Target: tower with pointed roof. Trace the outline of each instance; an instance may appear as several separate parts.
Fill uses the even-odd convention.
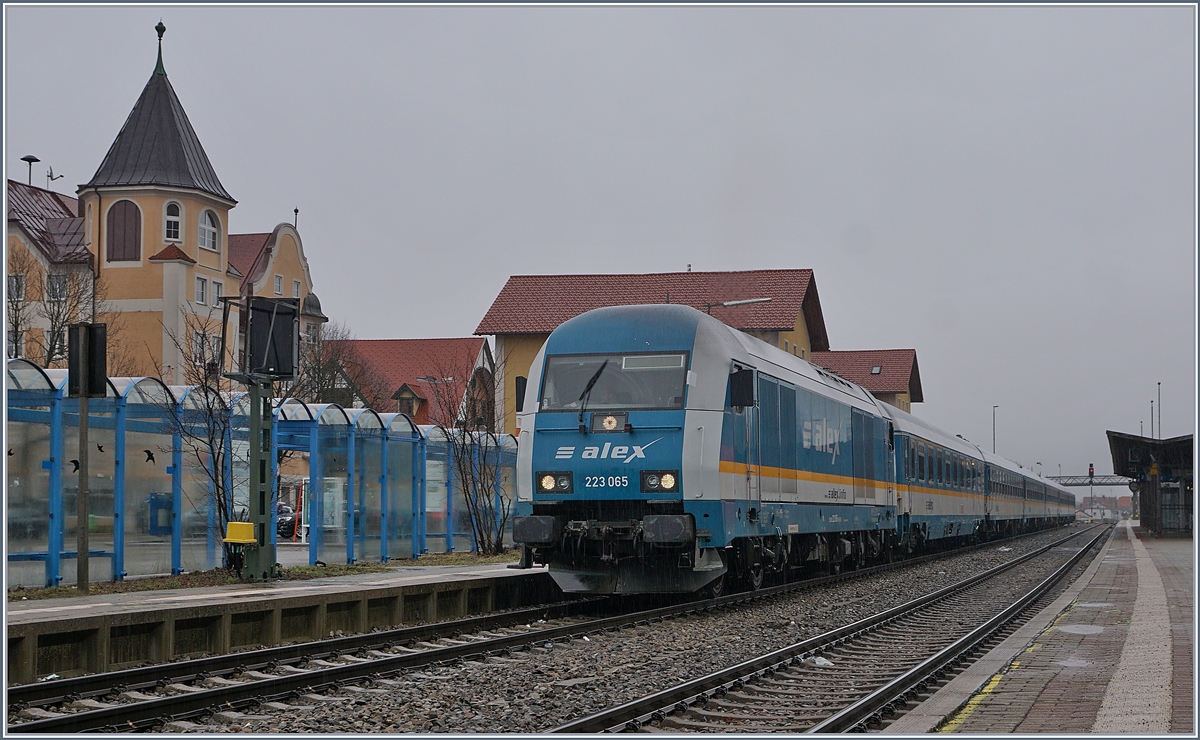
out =
[[[293,223],[280,223],[270,233],[230,234],[230,214],[237,202],[223,185],[167,75],[162,48],[166,25],[158,22],[158,55],[152,74],[93,176],[76,190],[77,199],[69,199],[76,212],[73,216],[82,254],[103,284],[107,306],[120,316],[123,339],[136,354],[134,373],[160,375],[169,383],[195,382],[186,372],[202,357],[211,357],[221,335],[222,296],[255,295],[301,299],[308,330],[326,320],[316,298],[298,230]],[[230,318],[229,337],[236,337],[236,308]],[[23,193],[28,187],[9,181],[10,201],[14,187]],[[30,212],[29,223],[46,215]]]
[[[85,225],[85,240],[94,257],[95,270],[104,278],[110,303],[121,313],[126,331],[142,339],[149,353],[144,371],[160,368],[167,382],[184,383],[182,368],[191,360],[185,353],[205,351],[200,345],[214,346],[207,336],[220,337],[220,311],[215,298],[236,292],[238,277],[228,269],[228,214],[237,203],[221,183],[168,78],[162,58],[162,38],[166,28],[160,20],[158,27],[158,61],[145,87],[93,177],[76,191]]]

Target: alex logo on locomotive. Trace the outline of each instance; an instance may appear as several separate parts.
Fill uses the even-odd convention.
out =
[[[609,442],[604,443],[603,447],[593,446],[585,446],[582,452],[581,459],[617,459],[624,458],[623,463],[627,464],[636,459],[645,459],[644,451],[657,442],[662,440],[662,436],[642,446],[634,445],[627,446],[621,445],[614,445]],[[555,459],[573,459],[576,447],[572,446],[561,446],[556,450]]]
[[[830,426],[828,421],[823,418],[819,421],[804,421],[802,429],[802,444],[804,449],[814,449],[818,451],[832,454],[831,464],[836,462],[837,457],[840,452],[840,443],[843,431],[838,427]]]

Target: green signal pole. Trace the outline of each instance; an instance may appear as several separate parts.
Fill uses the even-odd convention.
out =
[[[275,576],[276,552],[270,536],[271,481],[270,477],[272,381],[270,377],[254,374],[246,378],[250,399],[249,430],[250,437],[249,454],[250,479],[249,484],[249,521],[253,524],[257,545],[247,549],[245,554],[247,575],[256,580],[268,580]]]

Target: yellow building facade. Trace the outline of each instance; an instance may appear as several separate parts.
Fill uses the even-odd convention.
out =
[[[302,327],[316,328],[326,320],[316,298],[300,235],[294,224],[281,223],[268,233],[230,234],[231,213],[237,203],[220,182],[167,77],[162,60],[161,41],[165,27],[159,24],[159,61],[132,111],[91,180],[77,189],[76,199],[9,181],[9,250],[23,248],[36,259],[22,259],[16,271],[10,259],[9,284],[48,285],[48,274],[83,269],[91,272],[101,310],[94,320],[111,319],[110,373],[157,376],[169,384],[199,383],[219,351],[224,298],[244,296],[297,299],[303,307]],[[9,356],[24,356],[40,328],[33,319],[29,327],[8,327]],[[224,368],[229,368],[239,335],[236,304],[230,311]],[[46,313],[31,291],[29,305],[31,319]],[[93,320],[86,312],[72,320]]]

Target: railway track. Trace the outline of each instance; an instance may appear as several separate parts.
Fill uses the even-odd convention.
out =
[[[651,731],[700,732],[833,732],[862,731],[885,724],[890,717],[916,704],[955,671],[956,664],[981,654],[1017,628],[1022,615],[1030,615],[1047,602],[1053,589],[1112,529],[1080,532],[989,571],[877,615],[657,693],[560,726],[553,732],[572,733]],[[1085,543],[1072,556],[1063,551],[1070,540],[1086,537]]]
[[[8,731],[15,733],[53,733],[99,731],[137,731],[220,712],[253,711],[256,706],[267,705],[277,709],[286,701],[321,701],[322,691],[352,691],[354,682],[400,674],[427,666],[493,659],[504,660],[518,650],[541,649],[598,634],[783,595],[815,586],[872,575],[964,552],[960,550],[755,591],[612,616],[599,616],[614,608],[608,599],[581,600],[505,613],[333,639],[12,687],[8,691]]]

